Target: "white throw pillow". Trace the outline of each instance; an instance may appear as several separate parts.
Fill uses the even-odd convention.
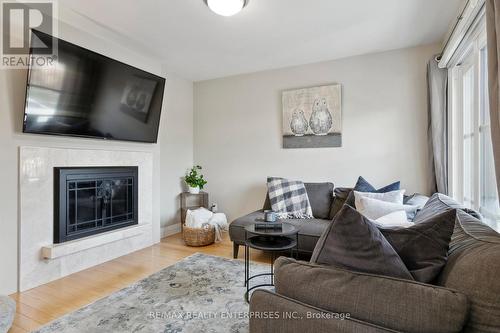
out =
[[[394,212],[403,210],[408,215],[413,216],[419,208],[418,206],[405,205],[396,203],[387,202],[380,200],[364,197],[359,197],[359,204],[360,205],[356,204],[356,209],[362,214],[371,220],[375,220],[381,217]]]
[[[357,208],[360,198],[362,197],[375,199],[387,202],[397,203],[402,205],[403,203],[405,190],[401,190],[397,190],[384,193],[380,193],[364,192],[354,191],[355,200],[355,204]]]
[[[413,223],[408,221],[406,212],[404,210],[400,210],[388,214],[381,217],[375,220],[373,220],[374,223],[381,227],[387,228],[398,227],[404,227],[404,228],[413,226],[415,224]]]

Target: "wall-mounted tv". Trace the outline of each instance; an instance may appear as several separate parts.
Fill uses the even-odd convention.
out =
[[[56,63],[43,65],[32,64],[28,71],[23,132],[28,133],[73,136],[154,143],[157,139],[165,83],[165,79],[160,77],[65,41],[58,39],[58,53]],[[47,43],[54,37],[32,29],[32,45],[35,37]],[[36,49],[30,48],[31,55],[36,56]]]

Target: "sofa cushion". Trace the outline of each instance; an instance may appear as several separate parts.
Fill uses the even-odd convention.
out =
[[[455,224],[455,228],[451,241],[448,261],[439,278],[439,285],[455,289],[467,295],[470,302],[470,314],[464,332],[500,332],[500,234],[469,214],[458,209]]]
[[[322,266],[298,261],[289,258],[279,257],[275,263],[275,283],[276,293],[319,308],[334,312],[350,313],[351,317],[402,332],[431,333],[460,332],[466,320],[468,312],[467,297],[462,293],[449,289],[408,280],[370,274],[354,272],[339,268]]]
[[[398,228],[394,229],[380,228],[380,230],[401,258],[413,277],[418,281],[427,283],[431,283],[436,279],[446,263],[448,250],[455,223],[456,210],[452,210],[443,212],[419,223],[407,228]]]
[[[249,312],[252,314],[249,319],[249,329],[250,333],[279,333],[302,332],[345,332],[368,333],[386,333],[395,331],[353,318],[348,313],[334,313],[315,307],[267,290],[257,289],[251,296]],[[293,318],[300,318],[300,320],[293,320]]]
[[[332,265],[362,272],[391,276],[408,279],[414,279],[399,256],[390,244],[378,229],[375,224],[348,205],[344,205],[331,224],[325,231],[318,242],[311,258],[311,262],[321,264]]]
[[[325,182],[323,183],[304,183],[309,199],[312,209],[314,217],[320,219],[330,219],[330,210],[332,205],[333,199],[333,194],[334,184],[329,182]],[[266,197],[263,209],[267,210],[271,209],[271,205],[268,194],[266,192]]]
[[[300,251],[312,252],[319,238],[325,229],[330,225],[331,221],[326,219],[317,219],[316,218],[307,220],[301,219],[287,219],[286,222],[295,225],[299,230],[299,242],[298,247]],[[229,227],[229,234],[232,241],[238,244],[243,244],[245,237],[245,232],[244,228],[248,225],[256,222],[256,220],[264,220],[264,214],[262,210],[258,210],[234,220]]]

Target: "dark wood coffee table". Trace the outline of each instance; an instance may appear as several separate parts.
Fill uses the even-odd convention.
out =
[[[299,229],[291,224],[284,222],[276,222],[282,225],[282,229],[256,229],[254,224],[248,225],[245,229],[245,285],[247,289],[245,295],[245,299],[248,303],[249,292],[256,288],[267,286],[274,286],[274,266],[275,254],[280,252],[289,251],[292,257],[294,248],[298,252],[297,246],[298,244],[298,233]],[[263,273],[250,276],[250,248],[252,248],[264,251],[269,252],[271,256],[271,269],[270,273]],[[260,276],[270,276],[270,283],[264,284],[260,284],[250,287],[250,280]]]

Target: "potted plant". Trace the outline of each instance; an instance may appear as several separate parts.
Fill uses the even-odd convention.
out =
[[[199,173],[199,172],[202,168],[201,166],[197,165],[191,168],[186,174],[185,178],[184,179],[187,185],[188,185],[188,189],[189,193],[196,194],[198,194],[201,189],[207,184],[207,182],[204,178],[203,174]]]

